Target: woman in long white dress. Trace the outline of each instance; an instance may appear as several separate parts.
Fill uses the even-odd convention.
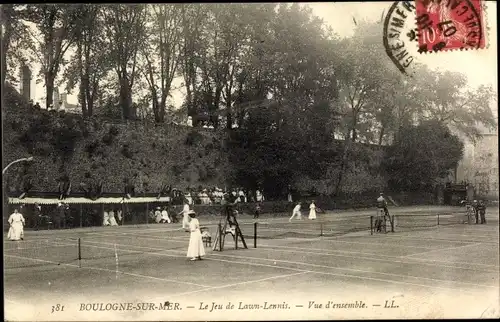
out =
[[[311,220],[315,220],[316,218],[316,207],[314,201],[314,199],[311,203],[309,209],[310,207],[309,218]]]
[[[24,228],[25,220],[22,214],[17,211],[19,210],[15,209],[13,213],[9,216],[8,223],[9,221],[10,226],[8,234],[8,239],[12,241],[24,240]]]
[[[103,214],[103,226],[109,226],[110,224],[109,219],[109,215],[107,211],[104,211]]]
[[[109,222],[111,226],[118,226],[118,224],[115,218],[114,210],[111,210],[108,215],[109,215]]]
[[[182,225],[182,229],[186,230],[184,231],[189,231],[189,222],[190,222],[189,218],[190,218],[189,214],[190,210],[188,202],[188,200],[185,200],[184,204],[183,209],[178,215],[183,215]]]
[[[190,233],[190,237],[187,255],[188,258],[193,261],[199,259],[203,259],[200,257],[205,256],[205,251],[202,239],[202,234],[201,234],[199,222],[194,211],[190,210],[188,214],[191,218],[189,225]]]
[[[123,218],[122,214],[122,210],[119,209],[117,212],[118,223],[122,224],[122,220]]]

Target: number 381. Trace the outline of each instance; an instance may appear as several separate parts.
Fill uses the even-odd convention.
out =
[[[58,305],[52,306],[52,310],[51,313],[57,312],[61,312],[64,311],[64,306],[60,304],[56,304]]]

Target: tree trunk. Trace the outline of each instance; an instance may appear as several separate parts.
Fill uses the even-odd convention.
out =
[[[159,122],[161,123],[165,122],[166,105],[167,97],[166,93],[167,93],[171,90],[167,89],[163,89],[161,100],[159,104],[159,108],[160,116]]]
[[[357,116],[358,115],[354,116],[352,130],[352,142],[356,142],[357,138],[357,132],[356,128],[357,124]]]
[[[226,110],[226,123],[227,121],[226,128],[227,130],[231,130],[232,128],[232,123],[233,119],[231,110],[231,106],[229,105],[227,105]]]
[[[378,141],[378,145],[381,146],[382,144],[383,138],[385,134],[385,125],[381,125],[383,126],[381,127]]]
[[[5,28],[5,34],[2,40],[1,64],[1,72],[2,92],[4,93],[6,77],[7,73],[7,54],[9,46],[10,39],[10,35],[7,35],[8,31],[9,33],[9,28]]]
[[[48,72],[47,72],[45,76],[46,94],[46,108],[48,109],[53,103],[54,80],[55,77],[54,77],[50,71]]]
[[[4,93],[6,79],[8,66],[7,65],[7,55],[10,45],[11,37],[13,32],[12,21],[11,21],[13,13],[12,12],[12,4],[4,4],[0,10],[3,10],[2,14],[5,18],[4,28],[4,34],[2,38],[1,58],[1,80],[2,92]]]
[[[339,174],[337,178],[337,182],[336,183],[334,192],[334,196],[338,196],[340,192],[340,187],[342,183],[343,177],[345,173],[347,166],[349,152],[351,141],[349,137],[344,141],[344,147],[342,157]]]
[[[122,115],[125,120],[133,120],[134,118],[134,113],[132,105],[132,94],[130,90],[130,86],[126,77],[127,76],[123,76],[121,77],[120,78],[120,104],[122,111]]]
[[[89,116],[87,107],[86,92],[85,81],[85,77],[83,69],[83,59],[82,54],[83,56],[81,40],[80,42],[79,40],[77,47],[78,67],[78,71],[80,76],[79,97],[79,103],[81,104],[82,114],[84,118]]]
[[[84,83],[83,77],[82,75],[80,82],[79,102],[80,102],[82,110],[82,114],[84,118],[90,116],[88,112],[87,106],[86,91]]]

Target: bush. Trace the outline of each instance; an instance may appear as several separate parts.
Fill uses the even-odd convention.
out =
[[[133,158],[133,154],[131,150],[130,149],[128,144],[124,144],[121,150],[122,155],[126,157],[127,158],[131,159]]]
[[[185,145],[190,146],[196,145],[197,144],[201,141],[203,137],[200,133],[195,130],[191,130],[186,136],[185,143]]]
[[[183,170],[179,165],[176,164],[171,167],[171,171],[173,172],[174,176],[178,176],[182,174]]]
[[[112,136],[117,136],[119,133],[119,131],[117,127],[113,125],[110,128],[108,133]]]
[[[109,133],[107,134],[105,134],[102,140],[106,145],[111,146],[113,141],[113,136]]]
[[[85,146],[85,151],[88,155],[89,159],[90,158],[96,153],[100,146],[100,143],[97,141],[95,140],[89,143]]]

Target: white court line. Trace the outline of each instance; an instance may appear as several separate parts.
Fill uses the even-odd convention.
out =
[[[337,239],[323,238],[322,240],[324,241],[335,242],[353,244],[367,245],[376,246],[400,246],[389,243],[385,243],[365,242],[358,242],[341,240]],[[414,246],[413,246],[401,245],[408,248],[413,248],[426,249],[431,250],[436,248],[432,247]]]
[[[4,251],[9,251],[26,250],[32,250],[45,249],[49,247],[49,246],[52,247],[55,245],[46,245],[48,246],[30,247],[26,247],[12,248],[4,249]],[[74,246],[76,249],[77,245],[71,244],[66,244],[64,245],[58,245],[55,247],[59,247]]]
[[[169,241],[173,241],[178,242],[179,240],[188,241],[189,237],[188,236],[184,237],[180,237],[168,236],[163,237],[157,236],[159,237],[147,236],[141,236],[133,234],[111,234],[97,233],[93,235],[97,235],[105,237],[122,237],[133,236],[137,238],[144,239],[160,240]]]
[[[419,263],[408,261],[396,260],[404,257],[397,256],[399,257],[394,256],[393,259],[383,259],[366,257],[358,256],[351,256],[338,254],[334,254],[327,252],[321,253],[323,252],[300,251],[293,249],[289,250],[283,249],[273,249],[273,247],[265,247],[266,250],[282,252],[302,253],[309,254],[319,255],[323,256],[342,257],[361,259],[365,259],[375,261],[393,263],[399,263],[413,265],[417,264],[438,267],[460,269],[477,271],[490,272],[498,272],[498,270],[491,270],[474,268],[468,267],[445,265],[441,264],[427,263]]]
[[[443,280],[421,277],[388,273],[369,271],[347,268],[336,267],[323,265],[300,262],[291,261],[276,259],[270,259],[258,257],[241,256],[233,255],[225,255],[212,253],[211,256],[217,256],[239,258],[257,260],[269,261],[280,262],[299,265],[318,267],[358,272],[372,274],[378,274],[390,276],[401,277],[407,277],[419,279],[423,279],[435,281],[444,282],[466,284],[477,286],[486,287],[492,287],[486,285],[464,282],[453,281]],[[143,246],[135,246],[127,245],[133,247],[150,249],[161,250],[161,249]],[[159,256],[163,256],[164,254],[155,253],[151,253],[151,255]],[[165,252],[179,252],[181,251],[175,250],[165,250]],[[354,256],[341,256],[339,257],[344,257],[359,258]],[[207,259],[214,260],[218,260],[220,259],[209,258]],[[387,262],[399,262],[397,261],[391,261],[387,260]],[[128,246],[124,245],[116,244],[119,246]],[[336,254],[331,256],[337,256]]]
[[[446,267],[459,268],[471,270],[479,270],[474,268],[443,265],[434,263],[457,264],[461,264],[473,266],[477,266],[492,267],[496,268],[500,267],[497,265],[474,263],[476,264],[461,262],[445,261],[413,258],[409,258],[410,260],[420,262],[424,261],[424,263],[417,263],[430,266]],[[305,248],[289,246],[285,246],[271,245],[262,244],[259,246],[263,246],[267,248],[273,250],[273,248],[282,248],[294,250],[306,250],[302,253],[311,253],[311,250],[325,251],[325,249],[317,248]],[[397,262],[411,264],[417,264],[416,262],[406,261],[406,262],[390,260],[385,260],[380,258],[372,257],[369,258],[360,256],[352,256],[344,255],[330,254],[330,256],[344,257],[360,259],[365,259],[378,261],[393,262]],[[168,249],[157,248],[153,248],[146,246],[140,246],[125,244],[116,244],[118,245],[128,247],[144,248],[154,250],[158,250],[182,252],[180,250]],[[378,255],[374,255],[380,257],[385,257],[393,259],[400,259],[402,256],[380,255],[376,254]],[[366,253],[347,251],[341,251],[333,250],[329,252],[337,252],[357,254],[370,254]],[[87,241],[87,243],[95,243],[100,244],[100,242],[94,241]],[[103,243],[106,244],[112,245],[112,243]],[[430,263],[425,263],[425,261],[432,262]],[[491,270],[484,270],[487,271],[493,271]],[[299,253],[301,251],[295,251]],[[325,252],[320,254],[326,254]]]
[[[479,235],[475,234],[472,230],[472,234],[467,234],[455,233],[446,231],[444,232],[440,232],[440,234],[448,235],[452,236],[469,237],[473,237],[471,238],[477,237],[489,239],[487,238],[494,238],[498,236],[498,232],[497,234],[487,235]]]
[[[53,261],[45,260],[34,258],[27,257],[14,255],[4,254],[4,256],[16,258],[21,259],[26,259],[28,260],[42,262],[77,268],[81,269],[85,269],[101,271],[115,273],[118,271],[108,269],[88,266],[81,267],[81,268],[77,265],[65,263],[60,263]],[[124,275],[129,275],[131,276],[143,278],[163,281],[196,286],[201,287],[210,287],[208,286],[194,283],[168,279],[133,273],[126,272],[122,271],[117,272]],[[180,257],[178,256],[170,256],[171,257]],[[165,256],[169,256],[168,254],[165,254]]]
[[[469,232],[473,234],[463,235],[460,236],[474,236],[476,232],[487,233],[497,233],[499,232],[498,228],[493,229],[489,229],[479,228],[478,229],[474,228],[464,228],[463,227],[462,232]],[[460,230],[457,226],[443,226],[439,227],[438,225],[438,230],[442,231],[451,230],[455,231]],[[482,235],[478,235],[484,237],[488,237],[490,236]]]
[[[458,264],[462,264],[474,266],[479,266],[492,267],[499,268],[500,266],[496,265],[489,264],[485,264],[460,262],[447,261],[435,260],[415,258],[409,258],[410,260],[415,261],[425,261],[441,263]],[[313,248],[305,247],[307,248],[291,246],[286,246],[270,245],[262,244],[258,247],[263,246],[270,249],[277,248],[291,249],[293,250],[297,249],[299,250],[303,250],[307,253],[312,250],[316,250],[323,251],[328,250],[323,248]],[[377,254],[376,257],[384,257],[398,259],[402,257],[398,256]],[[356,252],[350,251],[337,251],[340,252],[350,253],[357,254],[367,254],[365,253]],[[441,265],[422,263],[418,264],[448,267],[447,266]],[[407,262],[410,264],[417,264],[414,262]],[[356,258],[362,258],[357,256],[353,256]],[[330,251],[331,252],[335,252],[338,250]],[[452,266],[455,267],[457,266]]]
[[[232,263],[255,266],[259,266],[279,268],[302,272],[336,276],[347,277],[365,280],[370,280],[400,284],[411,285],[429,288],[434,288],[452,290],[457,290],[469,293],[472,291],[455,288],[421,284],[415,283],[391,280],[359,276],[353,275],[324,272],[311,271],[300,269],[271,265],[243,262],[232,261],[212,258],[208,258],[209,260]],[[121,272],[123,274],[140,277],[148,278],[165,281],[166,279],[157,278],[155,277],[131,273]],[[23,258],[36,261],[55,263],[55,262],[30,258],[10,255],[4,255],[14,257]],[[103,271],[114,272],[116,271],[99,268],[89,267],[84,268]],[[245,258],[252,259],[254,258],[229,255],[217,255],[219,256],[228,257]],[[170,256],[167,254],[151,253],[154,255],[159,256]],[[78,267],[77,265],[67,264],[61,264],[63,265],[73,267]],[[169,281],[187,284],[194,284],[191,283],[168,280]],[[442,282],[455,283],[454,281],[447,281],[441,280]],[[199,285],[198,286],[209,288],[209,286]],[[150,247],[139,247],[144,248],[155,249]],[[303,265],[307,265],[307,263],[299,263]],[[266,260],[261,258],[257,258],[255,259]],[[281,260],[273,260],[277,262]]]
[[[407,240],[425,240],[423,241],[429,240],[442,241],[458,243],[474,243],[479,242],[487,244],[491,244],[498,245],[498,243],[493,242],[486,240],[487,241],[479,240],[463,240],[449,239],[437,238],[427,237],[422,235],[416,236],[411,235],[411,234],[406,235],[402,235],[396,234],[398,235],[385,235],[384,238],[409,239]],[[484,237],[487,238],[491,238],[489,237]]]
[[[498,268],[498,265],[483,264],[477,263],[476,264],[461,262],[445,261],[425,259],[415,258],[408,258],[408,259],[421,262],[425,265],[431,266],[450,267],[449,265],[435,264],[433,263],[456,264],[461,264],[473,266],[490,267]],[[374,257],[367,258],[360,256],[352,256],[331,254],[328,256],[346,257],[351,258],[375,260],[375,261],[396,262],[402,262],[400,261],[389,261],[376,257],[384,257],[398,259],[407,256],[394,256],[378,254]],[[261,246],[267,247],[271,249],[274,248],[279,248],[304,250],[308,253],[313,250],[325,251],[325,249],[317,248],[306,248],[287,246],[261,244]],[[182,241],[178,240],[170,240],[166,238],[144,237],[137,237],[142,239],[161,240],[166,241],[183,243],[187,241],[187,238]],[[330,252],[349,253],[353,254],[372,255],[369,253],[357,252],[351,251],[329,250]],[[121,244],[120,246],[133,247],[137,247],[141,248],[144,246],[138,246],[125,244]],[[471,270],[475,268],[453,266],[453,268],[459,268]],[[166,250],[164,249],[145,247],[148,249],[153,249],[161,251]],[[429,248],[432,251],[444,250],[448,248],[439,249]],[[86,244],[90,242],[101,244],[101,242],[91,241],[86,240]],[[403,262],[401,263],[414,264],[416,262]],[[339,240],[329,240],[326,241],[335,242]],[[107,236],[104,233],[99,235]],[[112,245],[110,242],[106,244]],[[425,263],[426,261],[432,263]],[[427,253],[426,251],[421,253]]]
[[[473,244],[465,245],[453,247],[441,249],[431,250],[426,252],[422,252],[401,256],[401,258],[411,257],[414,256],[426,254],[426,255],[432,252],[441,251],[446,251],[463,248],[468,247],[481,245],[483,243],[477,243]]]
[[[254,257],[247,256],[227,255],[216,254],[217,256],[256,260],[269,261],[291,264],[307,266],[319,268],[325,268],[337,270],[342,270],[351,272],[355,272],[372,274],[376,274],[396,277],[411,278],[416,279],[433,281],[440,282],[445,282],[459,284],[465,284],[475,286],[493,288],[497,288],[497,286],[486,285],[474,283],[454,281],[437,279],[415,276],[399,274],[391,273],[378,272],[374,271],[369,271],[358,269],[337,267],[325,265],[293,261],[278,259],[273,259]]]
[[[242,285],[261,282],[269,280],[273,280],[276,279],[289,277],[309,273],[308,271],[304,271],[300,272],[291,274],[287,274],[265,278],[254,280],[241,282],[219,286],[210,287],[205,289],[195,290],[197,291],[190,291],[181,293],[177,293],[171,294],[176,296],[192,294],[216,289],[220,289]]]
[[[416,286],[426,288],[431,288],[448,290],[459,291],[463,293],[473,294],[477,295],[478,291],[475,292],[471,290],[456,288],[421,284],[408,282],[391,280],[360,276],[327,272],[321,272],[294,268],[282,267],[274,265],[259,264],[255,263],[243,262],[231,260],[226,260],[209,258],[209,260],[213,260],[235,264],[257,266],[278,268],[296,271],[300,272],[341,277],[358,279],[365,280],[370,280],[379,282],[388,283],[408,285]],[[191,294],[188,292],[181,294],[185,295]],[[205,290],[200,290],[195,292],[201,292]],[[171,294],[174,295],[181,295],[179,294]]]

